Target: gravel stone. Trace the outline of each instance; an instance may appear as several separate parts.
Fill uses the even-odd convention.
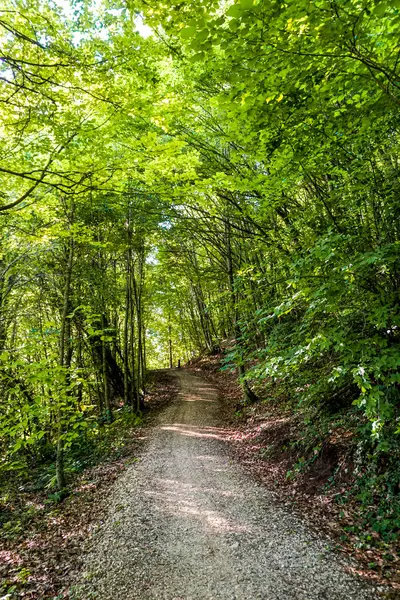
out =
[[[178,600],[218,599],[229,600],[371,600],[378,597],[378,593],[351,574],[345,561],[328,549],[328,540],[311,532],[304,523],[276,502],[273,494],[242,471],[241,467],[227,457],[223,433],[216,424],[219,407],[218,394],[211,384],[185,371],[176,371],[182,385],[178,399],[161,414],[146,451],[140,461],[130,465],[114,486],[107,517],[102,525],[93,532],[85,562],[85,576],[79,588],[84,599],[114,600],[153,599]]]

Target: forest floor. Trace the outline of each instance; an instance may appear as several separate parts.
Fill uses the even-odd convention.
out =
[[[333,552],[329,538],[312,530],[307,523],[277,499],[276,495],[244,470],[228,450],[228,443],[234,432],[226,426],[219,394],[213,384],[187,370],[175,371],[180,380],[181,391],[176,400],[158,415],[157,422],[139,462],[128,465],[113,486],[104,520],[91,535],[80,583],[75,590],[76,598],[105,600],[162,599],[175,600],[206,599],[247,600],[254,599],[285,600],[294,599],[357,600],[379,598],[378,590],[355,575],[356,564],[342,555]]]
[[[131,423],[129,419],[120,418],[86,454],[82,456],[82,463],[88,465],[80,472],[69,474],[67,498],[60,502],[51,490],[40,482],[41,473],[33,472],[20,481],[12,480],[1,482],[0,495],[0,600],[58,600],[71,597],[71,587],[81,569],[83,545],[94,527],[101,522],[107,509],[110,491],[123,472],[137,461],[147,444],[149,431],[158,415],[176,397],[179,387],[176,378],[166,371],[152,372],[148,383],[147,410],[140,424]]]
[[[344,525],[329,499],[329,493],[312,484],[316,472],[294,482],[285,476],[290,465],[286,456],[278,460],[269,453],[269,443],[285,439],[285,416],[260,404],[235,413],[235,406],[241,396],[235,375],[219,371],[219,359],[198,360],[190,370],[153,372],[149,383],[148,410],[140,426],[117,421],[100,455],[82,473],[70,476],[68,498],[58,503],[46,488],[34,489],[36,474],[19,486],[9,485],[17,492],[1,496],[0,600],[59,600],[63,598],[74,600],[122,600],[155,598],[178,599],[212,598],[325,599],[399,598],[398,591],[385,585],[385,577],[366,567],[368,560],[378,561],[377,553],[354,552],[354,545],[339,540]]]
[[[269,389],[261,391],[261,397],[267,394],[265,401],[246,406],[241,403],[243,395],[235,373],[228,370],[221,371],[221,357],[217,355],[198,358],[191,363],[191,371],[214,385],[223,401],[221,407],[221,418],[227,433],[225,440],[229,452],[248,474],[265,485],[287,509],[305,519],[314,532],[322,532],[329,537],[336,551],[352,559],[355,572],[365,580],[373,582],[384,591],[385,598],[400,599],[400,553],[399,540],[387,541],[375,531],[365,516],[365,508],[354,493],[354,434],[351,430],[351,423],[339,422],[339,427],[333,427],[321,446],[319,455],[309,461],[304,459],[305,441],[310,445],[310,438],[316,446],[320,432],[307,431],[302,415],[287,405]]]

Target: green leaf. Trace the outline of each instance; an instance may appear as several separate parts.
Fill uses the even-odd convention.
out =
[[[235,4],[231,6],[226,13],[226,15],[230,17],[237,18],[242,14],[241,6],[237,4]]]
[[[201,41],[199,42],[205,41],[208,37],[209,35],[209,31],[206,27],[205,29],[198,31],[196,35],[196,40]]]
[[[193,26],[189,26],[184,28],[180,31],[180,36],[184,39],[189,39],[195,36],[196,32],[196,28]]]

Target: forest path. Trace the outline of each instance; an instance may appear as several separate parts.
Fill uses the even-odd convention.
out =
[[[301,522],[278,505],[266,488],[252,480],[225,452],[224,431],[218,427],[219,396],[210,383],[184,370],[176,371],[182,385],[178,399],[162,413],[140,462],[129,467],[115,485],[108,515],[104,523],[93,536],[91,550],[86,559],[86,582],[83,597],[110,600],[154,599],[183,600],[195,599],[342,600],[376,598],[372,590],[361,585],[326,547],[326,540],[319,539]]]

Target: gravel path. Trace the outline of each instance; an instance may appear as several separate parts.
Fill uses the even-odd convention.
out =
[[[129,467],[115,485],[108,516],[91,540],[91,549],[87,556],[82,597],[103,600],[161,599],[176,600],[206,599],[245,600],[259,599],[270,600],[360,600],[378,598],[375,593],[348,573],[337,557],[328,550],[326,540],[316,538],[302,522],[279,506],[267,490],[247,476],[225,453],[222,431],[216,427],[218,411],[218,394],[211,385],[200,378],[183,370],[177,372],[181,382],[180,397],[163,412],[146,451],[140,462]]]

